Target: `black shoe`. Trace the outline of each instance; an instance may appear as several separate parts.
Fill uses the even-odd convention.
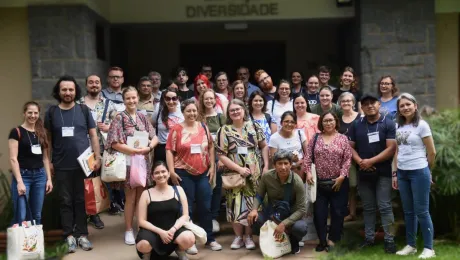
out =
[[[391,241],[385,240],[384,243],[384,249],[385,253],[390,254],[395,254],[397,250],[396,251],[396,246],[394,242],[395,241]]]
[[[321,244],[321,243],[317,245],[315,249],[316,252],[320,252],[325,251],[328,246],[326,245],[328,244]]]
[[[364,249],[369,247],[374,246],[374,241],[365,240],[365,241],[360,244],[359,249]]]
[[[100,218],[98,214],[94,215],[90,215],[89,217],[89,221],[88,222],[93,225],[96,229],[102,229],[104,228],[104,224]]]
[[[292,237],[290,237],[291,247],[291,254],[298,254],[300,251],[299,241],[298,241]]]
[[[108,211],[110,215],[117,215],[121,213],[121,212],[119,208],[115,203],[111,202],[110,205],[109,211]]]

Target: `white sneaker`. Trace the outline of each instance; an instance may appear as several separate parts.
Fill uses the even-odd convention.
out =
[[[406,245],[403,249],[396,252],[396,255],[406,256],[407,255],[412,255],[416,253],[417,251],[417,249],[409,245]]]
[[[220,226],[218,221],[214,219],[212,221],[212,232],[215,233],[219,232],[220,230]]]
[[[198,248],[197,250],[196,245],[193,245],[193,246],[186,250],[186,253],[191,255],[195,255],[198,254]]]
[[[303,241],[300,241],[299,243],[299,247],[304,247],[304,245],[305,245]]]
[[[255,249],[256,247],[256,246],[252,238],[253,237],[247,236],[245,240],[244,241],[244,242],[246,249],[251,250]]]
[[[216,241],[214,241],[212,242],[207,245],[212,251],[218,251],[222,250],[222,246]]]
[[[130,245],[135,245],[135,240],[133,230],[129,230],[131,231],[125,231],[125,236],[124,241],[125,239],[125,244]]]
[[[238,236],[236,236],[231,245],[231,249],[234,250],[239,249],[244,246],[245,246],[245,244],[242,237]]]
[[[189,260],[187,256],[185,251],[176,250],[175,252],[178,256],[178,259],[181,260]]]
[[[426,259],[436,257],[435,252],[434,250],[426,248],[425,247],[422,253],[423,254],[420,254],[418,258],[421,259]]]

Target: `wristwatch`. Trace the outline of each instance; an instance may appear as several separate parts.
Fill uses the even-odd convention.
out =
[[[397,177],[397,171],[393,171],[392,173],[392,177]]]

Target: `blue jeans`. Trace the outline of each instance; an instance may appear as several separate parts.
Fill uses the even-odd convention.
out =
[[[391,227],[394,223],[394,218],[391,201],[392,185],[392,177],[386,177],[378,176],[377,181],[367,181],[359,180],[358,189],[362,201],[365,230],[365,239],[368,241],[374,241],[375,235],[376,215],[377,205],[381,216],[382,226],[384,230],[384,239],[387,241],[394,241],[394,235],[390,231]]]
[[[216,181],[216,185],[212,191],[211,208],[212,219],[216,219],[219,217],[219,213],[221,205],[222,191],[222,171],[216,171],[216,177],[215,175]]]
[[[428,167],[420,169],[414,170],[402,170],[398,169],[398,184],[405,217],[406,229],[406,236],[407,244],[413,247],[416,247],[416,241],[418,222],[420,223],[424,244],[424,248],[433,249],[433,240],[434,232],[433,225],[429,211],[429,196],[431,183],[430,176],[430,171]]]
[[[211,187],[209,183],[209,178],[206,176],[208,172],[198,175],[192,175],[186,171],[182,169],[175,169],[175,171],[179,176],[182,180],[180,184],[184,190],[187,197],[190,218],[193,216],[192,207],[193,209],[193,203],[196,202],[196,208],[198,212],[200,226],[206,231],[207,235],[207,243],[215,241],[214,237],[212,233],[212,225],[211,202],[212,192]]]
[[[23,182],[26,188],[26,197],[22,196],[19,198],[17,186],[17,181],[14,177],[11,185],[12,198],[13,202],[14,214],[13,224],[16,223],[20,223],[26,219],[27,210],[25,203],[25,199],[28,198],[28,202],[31,212],[32,216],[27,216],[36,221],[36,224],[41,224],[41,214],[46,190],[46,186],[47,178],[46,173],[44,168],[32,169],[27,169],[21,168],[20,171]]]

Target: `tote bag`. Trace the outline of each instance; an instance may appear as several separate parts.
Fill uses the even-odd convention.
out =
[[[147,166],[146,161],[144,155],[135,155],[131,156],[130,177],[130,186],[131,188],[140,187],[144,187],[146,186],[147,174]]]
[[[30,220],[28,225],[19,226],[11,227],[7,229],[7,259],[11,260],[44,259],[45,255],[44,246],[44,237],[42,225],[36,225],[34,220],[28,219]],[[26,208],[30,219],[32,215],[26,196],[20,196],[18,199],[18,202],[20,198],[25,198],[26,203]]]
[[[264,223],[265,224],[261,227],[260,232],[259,241],[260,247],[264,257],[273,258],[278,258],[282,256],[291,252],[291,244],[287,235],[284,232],[281,239],[278,239],[273,236],[277,225],[274,221],[269,220]]]
[[[115,151],[112,155],[108,151],[104,151],[103,156],[102,164],[101,179],[105,182],[112,182],[125,181],[126,177],[126,156],[122,153]]]

